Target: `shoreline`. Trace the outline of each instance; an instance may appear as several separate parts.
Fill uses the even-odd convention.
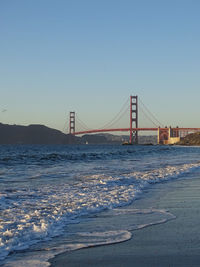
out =
[[[74,251],[62,253],[50,260],[51,267],[69,266],[82,266],[137,266],[199,266],[200,262],[200,250],[199,246],[200,238],[198,235],[199,231],[200,211],[199,212],[200,200],[200,173],[194,173],[188,174],[188,178],[173,180],[156,184],[143,191],[143,194],[130,205],[126,207],[145,209],[148,208],[165,209],[177,217],[174,219],[162,224],[158,224],[141,229],[132,231],[132,238],[127,241],[119,243],[86,248]]]

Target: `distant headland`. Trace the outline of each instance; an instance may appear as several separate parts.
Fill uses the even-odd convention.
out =
[[[129,140],[129,136],[123,135],[101,134],[95,134],[91,135],[89,134],[81,136],[83,137],[79,137],[69,134],[65,134],[58,130],[42,125],[36,124],[32,124],[27,126],[17,125],[12,125],[4,124],[0,123],[0,144],[61,144],[65,145],[70,144],[120,144],[125,141]],[[156,136],[141,136],[139,140],[141,144],[149,143],[156,144]]]
[[[4,124],[0,123],[0,144],[65,144],[78,143],[79,139],[79,138],[72,135],[67,135],[58,130],[47,127],[43,125],[36,125],[38,124],[26,126],[16,125],[12,125]]]

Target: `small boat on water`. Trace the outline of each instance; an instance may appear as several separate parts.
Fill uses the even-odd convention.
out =
[[[133,144],[127,141],[126,141],[121,144],[123,145],[133,145]]]

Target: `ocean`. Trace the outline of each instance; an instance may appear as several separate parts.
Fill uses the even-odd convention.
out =
[[[131,231],[175,219],[174,215],[165,210],[159,210],[152,207],[148,209],[134,209],[134,201],[144,195],[145,190],[151,190],[156,183],[164,183],[176,179],[188,179],[200,169],[200,147],[162,146],[146,146],[94,145],[48,145],[1,145],[0,150],[0,266],[28,266],[32,267],[39,266],[50,266],[48,260],[60,253],[93,246],[111,244],[125,241],[131,238]]]

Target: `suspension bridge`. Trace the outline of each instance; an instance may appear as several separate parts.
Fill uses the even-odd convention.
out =
[[[76,135],[81,135],[95,133],[118,132],[129,132],[129,144],[138,144],[138,132],[157,132],[157,138],[158,144],[174,144],[180,141],[180,137],[185,137],[187,134],[195,132],[200,131],[200,128],[183,128],[175,127],[177,128],[167,127],[168,126],[163,127],[163,124],[159,122],[159,121],[142,102],[140,99],[140,109],[144,114],[149,121],[151,121],[154,127],[139,127],[139,105],[138,96],[130,96],[129,105],[126,101],[125,106],[125,111],[129,110],[129,123],[128,127],[121,128],[111,127],[122,117],[121,113],[124,115],[125,112],[123,112],[124,106],[111,122],[107,123],[104,127],[97,129],[89,129],[76,115],[74,111],[71,111],[69,115],[69,134]],[[76,131],[76,119],[81,125],[84,130]]]

